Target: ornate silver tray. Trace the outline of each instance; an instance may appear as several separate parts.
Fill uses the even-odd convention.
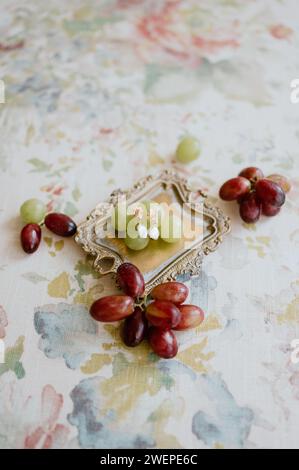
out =
[[[171,169],[167,169],[157,176],[148,176],[139,181],[130,189],[123,191],[119,189],[112,192],[109,199],[105,202],[99,203],[89,215],[86,221],[79,225],[75,240],[89,254],[95,257],[94,268],[103,275],[110,273],[115,273],[119,265],[126,261],[131,262],[138,266],[145,278],[146,286],[146,292],[150,291],[154,285],[169,280],[173,280],[180,275],[198,275],[201,268],[203,257],[216,249],[221,242],[223,235],[230,231],[230,221],[219,208],[215,207],[201,190],[194,191],[189,188],[186,180]],[[120,196],[126,198],[128,204],[149,199],[159,202],[177,203],[193,214],[195,229],[195,234],[191,240],[183,240],[178,243],[171,244],[158,240],[151,240],[148,246],[140,251],[133,251],[127,248],[123,240],[118,238],[111,238],[103,235],[111,217],[111,207],[115,206]]]

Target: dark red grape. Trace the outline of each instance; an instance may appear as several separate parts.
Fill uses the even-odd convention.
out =
[[[155,301],[149,304],[146,309],[147,318],[152,325],[165,329],[169,329],[174,327],[180,322],[181,316],[180,312],[176,306],[172,303],[168,301],[159,300],[155,300]]]
[[[240,215],[243,220],[247,223],[253,223],[257,221],[260,217],[261,211],[261,206],[256,197],[256,196],[255,192],[251,192],[245,197],[244,198],[240,204]]]
[[[90,313],[93,318],[98,321],[105,322],[112,322],[121,320],[127,317],[133,313],[134,309],[134,301],[132,297],[124,295],[113,295],[104,297],[94,302],[90,308]]]
[[[287,193],[291,190],[291,184],[289,180],[285,177],[281,175],[277,174],[272,174],[266,177],[266,178],[272,181],[279,185],[283,190],[286,194]]]
[[[155,327],[151,327],[149,331],[149,342],[154,352],[159,356],[163,358],[168,359],[173,358],[177,354],[178,350],[178,345],[177,340],[174,333],[170,330],[165,330]]]
[[[186,304],[178,306],[181,314],[181,319],[179,323],[174,329],[177,330],[182,330],[187,329],[194,328],[198,326],[203,322],[204,318],[204,313],[202,309],[196,306]]]
[[[117,281],[119,285],[127,295],[129,295],[135,298],[142,296],[144,292],[145,284],[144,279],[142,274],[136,266],[130,263],[122,263],[117,270]]]
[[[237,199],[237,203],[239,204],[243,203],[241,202],[246,199],[249,193],[248,193],[244,195],[242,195]]]
[[[167,282],[156,286],[151,292],[151,296],[155,299],[169,301],[175,304],[180,304],[184,302],[188,296],[189,290],[187,286],[182,283],[178,282]]]
[[[30,224],[25,225],[22,230],[20,236],[21,240],[21,244],[24,251],[29,254],[33,253],[38,249],[41,239],[41,229],[39,225],[34,223],[30,223]]]
[[[239,176],[241,176],[249,180],[253,183],[254,183],[263,178],[264,176],[263,172],[258,168],[256,167],[248,167],[244,169],[239,173]]]
[[[60,236],[66,237],[70,237],[76,233],[77,227],[74,221],[68,216],[64,214],[60,213],[51,213],[46,216],[44,221],[47,228],[54,233]]]
[[[273,181],[266,179],[260,179],[256,184],[256,193],[257,197],[261,203],[266,203],[275,206],[280,207],[284,204],[285,200],[285,193],[281,187]]]
[[[281,208],[276,206],[271,205],[266,203],[262,204],[262,211],[263,215],[270,217],[273,216],[277,215],[280,212]]]
[[[219,195],[222,200],[229,201],[236,200],[241,196],[249,192],[251,187],[251,184],[249,180],[243,177],[239,176],[231,179],[225,182],[221,187],[219,191]]]
[[[141,343],[145,337],[147,332],[147,321],[144,313],[140,307],[136,307],[132,315],[126,318],[124,322],[123,333],[123,339],[125,344],[130,347],[134,347]]]

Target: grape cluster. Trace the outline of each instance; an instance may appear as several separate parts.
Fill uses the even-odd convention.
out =
[[[239,204],[239,212],[242,220],[248,223],[253,223],[257,222],[262,214],[266,216],[274,216],[278,214],[282,206],[285,202],[285,194],[291,190],[289,181],[284,176],[275,174],[265,177],[262,171],[256,167],[249,167],[244,169],[240,172],[238,177],[233,178],[225,182],[221,187],[219,191],[220,198],[226,201],[231,201],[236,200]]]
[[[167,216],[164,212],[162,205],[152,200],[146,200],[130,205],[128,208],[120,206],[116,206],[113,211],[111,220],[112,226],[118,233],[119,237],[124,235],[124,243],[130,250],[139,251],[147,247],[150,239],[156,240],[160,238],[167,243],[176,243],[181,237],[182,228],[180,218],[172,213]],[[167,228],[165,231],[165,221],[167,221]]]
[[[178,343],[173,330],[183,330],[193,328],[201,324],[204,319],[204,313],[200,307],[183,303],[188,296],[189,290],[184,284],[175,281],[163,283],[153,288],[149,297],[143,297],[145,286],[143,275],[136,266],[130,263],[124,263],[117,269],[117,282],[124,292],[124,295],[113,295],[104,297],[97,300],[90,306],[90,314],[95,320],[103,322],[112,322],[124,320],[122,335],[125,344],[130,347],[135,347],[147,338],[152,349],[159,356],[166,359],[172,358],[178,353]]]
[[[39,247],[41,240],[41,226],[44,224],[52,232],[60,236],[69,237],[75,234],[77,227],[74,221],[67,215],[60,213],[50,213],[46,215],[46,207],[43,202],[37,199],[29,199],[23,203],[20,209],[20,214],[22,219],[26,224],[23,228],[20,235],[21,244],[24,251],[29,254],[34,253]]]

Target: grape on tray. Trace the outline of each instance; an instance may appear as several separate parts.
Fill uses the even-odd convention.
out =
[[[160,238],[167,243],[178,243],[182,238],[182,223],[181,219],[178,215],[174,215],[172,212],[168,214],[164,209],[163,204],[157,202],[153,200],[144,200],[144,201],[131,204],[127,209],[126,206],[118,205],[114,208],[111,214],[111,226],[118,232],[117,236],[123,239],[124,243],[129,250],[140,251],[146,248],[151,240],[157,240]]]

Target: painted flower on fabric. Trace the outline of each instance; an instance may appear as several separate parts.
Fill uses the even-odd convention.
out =
[[[46,449],[63,447],[67,441],[69,430],[67,427],[61,424],[57,423],[63,404],[63,395],[56,393],[55,389],[50,385],[47,385],[43,388],[41,400],[41,406],[40,421],[26,436],[24,446],[26,448],[41,448]]]
[[[34,323],[37,333],[41,335],[39,346],[48,358],[62,357],[65,361],[67,366],[72,369],[76,369],[89,358],[92,353],[98,352],[99,348],[98,344],[99,342],[97,335],[97,327],[96,323],[90,316],[87,309],[80,305],[73,305],[64,303],[60,303],[56,305],[47,305],[40,307],[35,310]]]
[[[136,427],[137,431],[125,421],[123,424],[117,420],[117,415],[115,415],[113,409],[109,410],[104,414],[101,410],[101,405],[103,398],[100,393],[100,388],[103,382],[103,378],[95,377],[80,382],[74,389],[71,394],[74,405],[73,411],[69,418],[70,423],[74,425],[78,428],[78,438],[80,447],[87,448],[147,448],[153,446],[153,440],[146,436],[146,428],[142,432],[138,432],[139,426]],[[113,426],[117,421],[117,427]]]
[[[270,27],[270,34],[276,39],[282,40],[283,39],[287,39],[293,34],[293,30],[287,26],[282,24],[277,24]]]
[[[213,374],[209,376],[203,376],[199,378],[201,385],[201,391],[204,396],[207,395],[213,404],[213,412],[210,414],[200,409],[193,417],[192,430],[196,437],[210,447],[241,448],[245,447],[253,423],[254,413],[252,409],[238,406],[232,394],[228,389],[226,384],[219,374]]]
[[[0,448],[35,449],[40,448],[44,449],[57,448],[63,448],[67,443],[69,431],[68,427],[58,422],[60,413],[63,405],[63,399],[62,395],[58,394],[51,385],[47,385],[43,388],[40,401],[30,396],[25,398],[21,389],[19,383],[6,380],[2,380],[0,387],[1,400],[0,403]]]
[[[219,374],[205,375],[195,374],[192,370],[176,361],[161,361],[146,365],[128,361],[122,353],[113,359],[112,377],[98,376],[81,381],[71,392],[71,398],[73,402],[73,409],[68,418],[70,423],[78,428],[78,445],[83,448],[160,448],[213,447],[217,445],[225,447],[245,447],[251,430],[254,414],[250,408],[238,406],[226,384]],[[183,421],[186,432],[178,437],[174,430],[180,427],[184,416],[193,416],[193,422]],[[178,390],[176,380],[180,376],[180,394]],[[210,410],[211,416],[200,409]],[[191,425],[193,432],[190,436]]]
[[[180,367],[187,373],[184,366],[164,367],[166,361],[158,361],[142,351],[136,351],[137,356],[128,358],[124,353],[119,352],[113,355],[111,373],[108,377],[104,376],[96,376],[82,381],[71,391],[71,398],[73,402],[73,409],[68,418],[70,423],[77,427],[79,446],[85,448],[132,448],[167,447],[170,443],[176,447],[181,447],[172,431],[165,429],[169,418],[174,417],[179,418],[178,406],[164,407],[163,402],[174,403],[183,402],[176,395],[174,372]],[[135,426],[130,426],[133,421]],[[161,409],[162,405],[165,412]]]
[[[140,18],[137,23],[137,30],[141,37],[139,53],[141,54],[146,62],[153,62],[153,56],[161,55],[160,59],[163,58],[163,63],[183,64],[187,64],[194,68],[200,64],[203,58],[212,58],[216,56],[224,49],[233,49],[239,47],[239,43],[230,32],[230,37],[205,37],[194,33],[199,29],[192,26],[192,13],[183,15],[186,21],[182,23],[182,17],[183,13],[180,9],[179,2],[165,2],[161,9],[154,4],[150,11]],[[181,25],[180,29],[176,28],[179,23]]]
[[[25,337],[21,335],[16,341],[14,345],[9,347],[5,347],[5,359],[4,363],[0,363],[0,376],[6,373],[10,372],[14,372],[14,373],[18,379],[23,379],[25,375],[25,370],[21,359],[24,351],[24,345]]]

